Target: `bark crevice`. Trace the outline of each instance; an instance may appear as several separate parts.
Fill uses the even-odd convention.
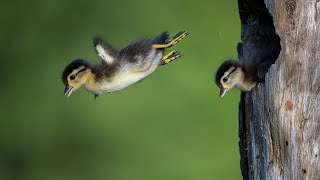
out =
[[[238,44],[237,48],[238,52],[239,60],[245,63],[249,63],[254,61],[263,59],[269,62],[269,64],[274,64],[279,56],[281,48],[280,43],[280,39],[276,32],[273,22],[273,18],[269,12],[263,0],[258,0],[254,1],[248,0],[238,0],[239,11],[241,22],[241,38],[242,42]],[[265,154],[263,146],[256,150],[260,152],[255,152],[248,151],[252,145],[259,144],[267,139],[262,139],[263,137],[254,139],[256,142],[252,142],[251,136],[258,136],[259,131],[264,131],[258,129],[254,130],[250,129],[252,123],[260,123],[251,121],[252,117],[247,117],[253,115],[258,115],[258,113],[250,114],[247,110],[246,106],[261,106],[261,108],[269,108],[263,104],[256,104],[248,97],[249,93],[241,93],[241,98],[239,108],[239,135],[240,139],[239,143],[241,158],[241,170],[244,179],[249,179],[249,174],[255,173],[252,165],[259,166],[267,166],[264,168],[267,168],[275,162],[271,159],[265,164],[261,163],[253,164],[251,163],[253,159],[263,158]],[[260,134],[269,134],[269,141],[272,141],[270,130],[273,128],[267,121],[269,127],[268,132],[264,132]],[[260,118],[268,118],[267,116],[265,117],[254,117],[254,119]]]

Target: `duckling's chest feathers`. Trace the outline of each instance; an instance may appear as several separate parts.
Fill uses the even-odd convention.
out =
[[[250,70],[252,69],[247,70],[249,68],[246,68],[246,70],[245,69],[241,79],[237,85],[236,86],[243,91],[250,91],[259,83],[255,80],[254,79],[255,71]]]
[[[251,91],[253,87],[255,87],[257,84],[257,82],[245,80],[242,81],[236,85],[237,87],[243,91]]]
[[[159,65],[160,61],[162,57],[162,53],[158,53],[154,52],[144,59],[137,59],[137,61],[133,63],[127,63],[121,66],[119,70],[119,71],[114,73],[113,76],[108,79],[104,79],[99,82],[96,82],[96,86],[99,91],[99,94],[106,93],[108,93],[120,90],[125,88],[130,85],[135,83],[143,79],[147,76],[154,72]],[[141,57],[136,57],[139,58]]]
[[[111,81],[107,81],[107,80],[101,82],[97,84],[98,89],[102,92],[99,93],[105,93],[117,91],[125,88],[130,85],[135,83],[143,79],[150,74],[155,70],[157,66],[153,66],[147,71],[142,72],[136,71],[129,71],[122,73],[120,73],[114,76]]]

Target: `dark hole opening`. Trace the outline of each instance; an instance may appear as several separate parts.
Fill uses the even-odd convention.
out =
[[[263,0],[252,1],[250,0],[239,0],[239,7],[241,23],[242,28],[241,35],[242,43],[238,43],[238,50],[239,60],[245,63],[258,63],[254,67],[259,69],[258,74],[259,80],[263,81],[264,77],[271,65],[275,63],[281,51],[280,38],[277,34],[273,22],[273,17],[269,12]]]
[[[305,174],[307,171],[304,169],[301,171]]]

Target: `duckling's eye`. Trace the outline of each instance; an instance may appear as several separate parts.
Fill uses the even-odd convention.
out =
[[[227,82],[228,80],[228,76],[223,78],[223,82]]]
[[[76,77],[76,75],[71,75],[70,78],[70,80],[74,80]]]

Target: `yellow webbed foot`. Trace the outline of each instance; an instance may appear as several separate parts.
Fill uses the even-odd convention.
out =
[[[171,51],[170,53],[163,57],[161,61],[161,65],[164,65],[171,62],[172,61],[182,56],[182,54],[180,52],[176,51]]]
[[[177,34],[172,38],[167,40],[166,43],[167,44],[155,44],[154,43],[153,48],[158,49],[163,49],[168,48],[176,44],[183,39],[189,34],[187,31],[183,31],[181,32],[180,32]]]

